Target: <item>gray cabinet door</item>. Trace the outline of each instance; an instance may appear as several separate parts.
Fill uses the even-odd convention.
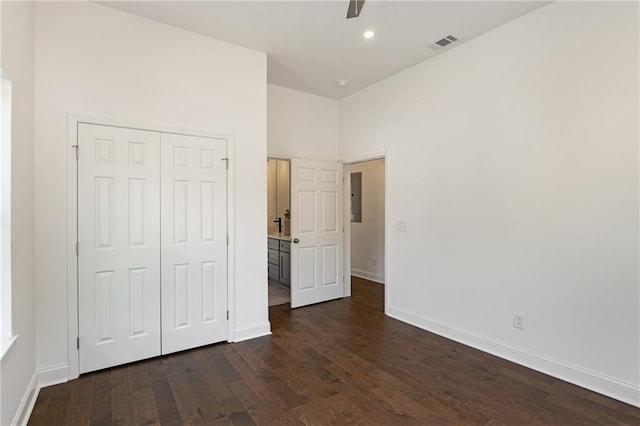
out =
[[[270,280],[278,282],[280,279],[280,266],[269,263],[268,266],[268,276],[269,280]]]
[[[280,251],[280,283],[290,288],[290,253]]]

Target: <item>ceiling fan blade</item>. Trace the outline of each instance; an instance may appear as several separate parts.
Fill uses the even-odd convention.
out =
[[[347,19],[355,18],[359,16],[362,9],[363,3],[364,5],[365,0],[350,0],[349,3],[347,14]]]

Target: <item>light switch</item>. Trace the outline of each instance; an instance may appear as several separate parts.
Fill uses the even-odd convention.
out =
[[[396,230],[405,232],[408,231],[408,225],[407,221],[396,221]]]

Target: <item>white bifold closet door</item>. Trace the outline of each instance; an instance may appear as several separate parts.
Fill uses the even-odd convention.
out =
[[[216,342],[227,340],[227,205],[226,140],[163,133],[98,125],[80,124],[78,128],[79,158],[78,162],[79,326],[80,347],[79,372],[83,373]]]
[[[170,134],[162,134],[161,150],[162,166],[161,191],[162,219],[162,350],[164,354],[221,341],[227,339],[227,259],[226,160],[226,140]]]
[[[79,325],[80,346],[79,369],[82,373],[159,355],[161,346],[160,297],[160,133],[95,125],[79,124],[78,131],[79,157],[78,163]]]

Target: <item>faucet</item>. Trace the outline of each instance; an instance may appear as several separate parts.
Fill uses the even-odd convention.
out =
[[[276,217],[276,219],[272,221],[277,224],[278,228],[278,233],[281,234],[282,232],[282,218],[278,217]]]

